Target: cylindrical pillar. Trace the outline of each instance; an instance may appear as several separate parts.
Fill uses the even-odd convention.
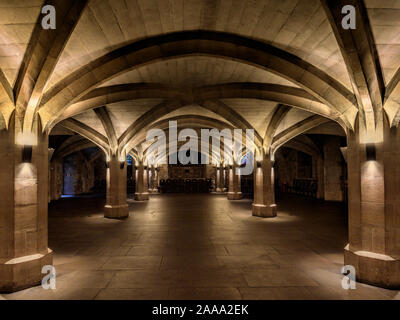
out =
[[[216,192],[223,192],[224,190],[224,168],[221,166],[217,166],[216,169]]]
[[[124,218],[129,216],[129,210],[127,202],[127,170],[125,162],[121,162],[118,156],[114,155],[110,157],[110,158],[107,164],[107,174],[106,178],[107,182],[107,188],[106,203],[104,213],[105,218]]]
[[[147,182],[147,167],[146,169],[141,161],[137,166],[136,171],[136,191],[134,197],[135,201],[145,201],[149,199],[149,196]]]
[[[241,182],[239,170],[240,170],[239,166],[236,164],[229,166],[229,187],[227,195],[228,200],[237,200],[242,199],[243,196],[241,190]]]
[[[254,172],[254,202],[252,205],[252,210],[253,216],[264,217],[275,217],[277,214],[277,207],[275,203],[274,175],[274,170],[272,161],[268,158],[265,158],[261,161],[257,161]]]

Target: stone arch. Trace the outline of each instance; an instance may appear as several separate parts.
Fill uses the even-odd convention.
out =
[[[43,97],[39,111],[42,118],[44,129],[51,127],[55,119],[70,105],[76,102],[89,91],[107,80],[141,65],[164,59],[190,55],[210,55],[239,61],[259,67],[283,77],[295,83],[343,116],[346,125],[352,128],[358,110],[355,105],[355,97],[351,92],[336,80],[307,62],[289,53],[265,43],[240,36],[221,32],[201,31],[191,31],[189,32],[179,32],[149,38],[135,42],[113,51],[93,61],[79,69],[61,81],[48,91]]]
[[[108,139],[98,132],[81,122],[74,119],[67,119],[62,122],[61,125],[66,128],[72,131],[77,133],[82,136],[86,138],[92,142],[103,150],[105,154],[108,154],[108,149],[109,151],[110,147],[108,143]]]
[[[147,130],[154,128],[158,128],[162,130],[168,128],[169,122],[172,121],[179,121],[177,126],[190,126],[190,128],[211,128],[224,129],[224,128],[232,130],[236,128],[225,122],[207,117],[203,116],[195,115],[184,115],[165,119],[151,124],[137,131],[135,135],[130,138],[125,145],[125,149],[128,154],[132,148],[133,149],[145,141],[145,139]],[[256,150],[260,146],[255,142],[254,146]],[[246,137],[245,131],[242,134],[242,139]]]
[[[324,118],[317,116],[312,116],[305,119],[288,128],[277,135],[273,138],[271,146],[271,155],[273,156],[280,147],[297,136],[313,128],[330,121],[329,119]]]
[[[76,103],[66,108],[60,117],[57,121],[76,115],[82,112],[109,104],[137,99],[156,98],[179,101],[183,104],[188,104],[192,103],[205,104],[211,101],[222,99],[255,99],[273,101],[314,113],[324,116],[338,122],[344,127],[346,126],[340,115],[329,107],[320,102],[313,96],[303,89],[274,84],[256,83],[228,83],[217,85],[208,86],[187,90],[158,84],[142,83],[131,83],[97,88],[91,91],[84,96]]]

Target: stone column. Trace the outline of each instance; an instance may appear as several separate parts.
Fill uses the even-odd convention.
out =
[[[144,167],[143,176],[143,181],[145,193],[146,191],[148,194],[149,187],[149,170],[147,166]]]
[[[360,131],[357,127],[355,133],[351,132],[347,135],[348,143],[347,153],[348,173],[349,227],[349,243],[345,249],[344,265],[351,265],[356,268],[356,280],[383,287],[392,288],[400,288],[400,199],[399,195],[400,177],[400,129],[395,127],[389,128],[388,120],[384,114],[383,129],[383,139],[378,137],[374,144],[367,144],[360,139]]]
[[[49,184],[48,188],[49,198],[48,202],[50,203],[51,201],[56,199],[57,189],[57,170],[56,159],[54,159],[50,162],[49,167]]]
[[[238,200],[242,198],[243,196],[241,191],[240,176],[240,175],[236,173],[236,168],[240,168],[235,164],[231,166],[229,166],[229,189],[227,194],[227,198],[230,200]]]
[[[50,183],[49,187],[50,199],[51,201],[60,199],[62,195],[63,178],[63,166],[62,159],[58,158],[54,158],[50,163]]]
[[[43,278],[42,267],[46,265],[52,265],[52,252],[48,247],[48,138],[47,134],[43,134],[39,123],[35,120],[32,139],[18,138],[18,143],[23,143],[25,148],[20,144],[16,144],[15,120],[11,119],[8,130],[0,130],[0,144],[1,148],[0,169],[0,292],[11,292],[40,284]]]
[[[316,163],[317,167],[317,199],[324,199],[324,181],[325,183],[324,174],[324,161],[322,157],[320,155],[317,159]]]
[[[275,203],[274,175],[273,169],[274,170],[272,161],[268,158],[265,158],[261,161],[257,162],[254,171],[254,202],[252,205],[252,210],[253,216],[264,217],[275,217],[277,214],[277,207]]]
[[[229,187],[229,167],[225,167],[223,170],[223,191],[226,192],[227,192],[228,188],[227,189],[227,184]]]
[[[149,196],[147,184],[147,168],[145,169],[142,162],[140,162],[136,170],[136,191],[134,197],[135,201],[144,201],[149,199]]]
[[[154,166],[151,166],[150,172],[151,174],[150,180],[150,184],[149,191],[152,193],[156,193],[158,191],[157,186],[157,171]]]
[[[105,204],[104,216],[107,218],[124,218],[129,216],[129,210],[127,202],[127,172],[126,163],[120,161],[118,155],[113,155],[108,162],[106,177],[107,185],[106,206]]]
[[[159,179],[158,174],[159,170],[160,169],[156,168],[154,170],[154,186],[153,188],[154,192],[158,192],[159,183]]]
[[[224,168],[221,166],[216,166],[216,192],[223,192],[224,190]]]
[[[324,181],[325,179],[324,188],[324,199],[328,201],[343,201],[343,195],[341,178],[342,174],[342,157],[340,149],[340,137],[328,137],[323,147],[324,151]]]

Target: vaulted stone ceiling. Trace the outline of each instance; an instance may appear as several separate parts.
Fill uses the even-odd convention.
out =
[[[175,117],[206,116],[233,126],[254,128],[265,146],[275,137],[291,128],[296,132],[303,132],[296,127],[304,124],[303,130],[313,129],[309,125],[326,125],[315,118],[323,116],[338,122],[343,128],[352,129],[360,105],[366,101],[362,91],[353,89],[360,85],[352,76],[360,72],[347,62],[340,33],[336,32],[326,0],[94,0],[78,1],[59,0],[57,9],[73,12],[57,21],[63,26],[68,25],[68,31],[55,30],[54,43],[59,50],[51,53],[44,64],[45,70],[35,96],[26,101],[33,105],[31,113],[38,112],[46,129],[54,128],[55,132],[70,118],[68,128],[87,137],[98,134],[94,142],[110,143],[110,127],[115,140],[126,141],[127,130],[151,127],[151,123]],[[33,79],[28,65],[47,53],[42,49],[26,51],[30,42],[33,47],[40,34],[40,46],[46,48],[44,31],[37,27],[40,23],[40,11],[45,1],[24,1],[0,0],[0,63],[5,91],[13,90],[17,105],[24,105],[24,99],[18,96],[20,91],[24,94],[24,65]],[[400,61],[400,3],[390,0],[351,0],[365,9],[365,21],[372,34],[372,48],[376,48],[378,62],[376,69],[382,73],[384,84],[393,95],[385,97],[391,109],[390,114],[394,122],[398,117],[396,100]],[[164,38],[158,37],[172,33],[177,35]]]
[[[42,0],[31,0],[9,1],[0,0],[0,67],[11,85],[13,87],[26,50],[34,27],[38,19],[43,2]]]
[[[350,88],[350,84],[345,65],[331,28],[319,0],[214,0],[137,0],[129,1],[95,0],[90,1],[65,48],[49,85],[53,85],[67,74],[96,58],[110,51],[127,43],[143,38],[172,32],[192,30],[202,30],[221,31],[238,34],[267,42],[277,47],[294,54],[316,66],[336,78]]]

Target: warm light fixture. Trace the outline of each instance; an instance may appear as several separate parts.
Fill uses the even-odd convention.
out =
[[[120,164],[120,169],[123,169],[125,165],[125,158],[122,154],[119,158]]]
[[[31,163],[32,159],[32,152],[33,146],[37,144],[37,140],[35,134],[31,132],[21,132],[16,135],[16,144],[21,145],[23,146],[22,153],[22,162],[25,163]]]
[[[366,155],[367,161],[375,161],[376,159],[376,151],[375,144],[371,143],[367,143],[369,144],[366,144]]]
[[[22,155],[22,162],[25,163],[31,163],[32,161],[32,146],[23,146]]]

